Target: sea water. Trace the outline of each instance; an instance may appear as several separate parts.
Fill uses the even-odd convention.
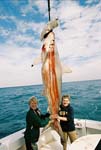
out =
[[[31,96],[36,96],[38,100],[38,105],[42,113],[45,113],[48,105],[47,100],[44,96],[41,95],[43,87],[42,85],[33,85],[29,86],[24,86],[14,87],[4,88],[0,88],[0,138],[4,137],[21,129],[25,128],[26,124],[25,120],[26,114],[28,110],[28,101]],[[87,81],[82,81],[70,82],[66,82],[62,84],[62,94],[69,94],[71,97],[71,105],[73,106],[75,114],[75,118],[79,118],[86,119],[101,121],[101,80],[91,80]]]

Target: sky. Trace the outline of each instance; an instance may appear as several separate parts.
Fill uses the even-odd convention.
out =
[[[22,86],[27,85],[31,85],[42,84],[41,69],[42,64],[41,63],[32,68],[31,69],[31,65],[34,59],[41,54],[41,48],[43,43],[40,39],[40,34],[44,27],[48,22],[48,9],[47,0],[0,0],[0,87]],[[69,66],[72,70],[72,73],[63,74],[62,78],[62,82],[66,82],[86,80],[92,80],[101,79],[101,0],[50,0],[50,5],[51,9],[50,13],[51,17],[51,20],[58,18],[59,20],[59,25],[54,31],[56,39],[56,43],[58,50],[61,62],[65,65]]]

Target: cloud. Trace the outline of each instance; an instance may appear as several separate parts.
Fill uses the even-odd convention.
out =
[[[59,9],[60,13],[60,17],[62,21],[61,30],[58,30],[57,35],[58,40],[59,38],[59,48],[63,50],[60,51],[62,57],[62,55],[74,56],[78,56],[79,57],[80,55],[89,56],[93,54],[93,55],[97,53],[100,54],[101,41],[100,36],[101,30],[99,26],[100,26],[100,23],[97,21],[101,19],[99,18],[98,17],[99,13],[98,10],[99,6],[92,7],[88,7],[84,8],[76,5],[76,3],[74,6],[71,2],[71,5],[66,5],[69,7],[66,9],[67,11],[67,16],[65,11],[65,6],[63,4],[62,8]],[[60,43],[60,40],[62,42]],[[64,44],[61,45],[61,44],[62,43]]]
[[[0,85],[1,87],[5,86],[26,85],[38,83],[39,83],[37,78],[37,81],[36,78],[34,75],[34,72],[36,76],[37,74],[37,72],[36,72],[38,68],[33,69],[32,70],[31,65],[36,54],[35,55],[34,49],[33,49],[29,47],[27,48],[17,47],[13,45],[13,47],[8,45],[9,46],[5,45],[7,46],[0,47],[0,49],[2,48],[3,50],[0,56],[0,77],[1,75],[0,81]],[[33,54],[32,52],[33,50]],[[40,77],[41,79],[41,76]]]

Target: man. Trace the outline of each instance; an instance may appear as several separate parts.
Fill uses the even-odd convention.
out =
[[[68,95],[63,95],[62,98],[62,102],[60,106],[59,114],[60,115],[56,117],[59,121],[60,119],[60,124],[63,132],[64,140],[65,141],[61,141],[64,148],[64,150],[68,149],[67,148],[67,141],[69,136],[71,143],[75,140],[77,139],[77,134],[75,130],[74,117],[74,112],[72,106],[70,104],[70,96]]]

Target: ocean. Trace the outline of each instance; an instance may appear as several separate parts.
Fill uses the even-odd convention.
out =
[[[2,138],[21,129],[25,128],[26,125],[25,120],[26,114],[28,110],[28,101],[31,96],[35,96],[37,97],[39,102],[38,105],[42,113],[45,113],[47,109],[48,104],[47,103],[47,99],[43,96],[41,94],[43,87],[43,85],[33,85],[29,86],[24,86],[14,87],[0,88],[0,138]],[[70,82],[66,82],[62,84],[62,94],[69,94],[71,97],[71,105],[73,106],[75,114],[75,118],[86,119],[92,120],[101,121],[101,80],[91,80],[87,81],[82,81]]]

